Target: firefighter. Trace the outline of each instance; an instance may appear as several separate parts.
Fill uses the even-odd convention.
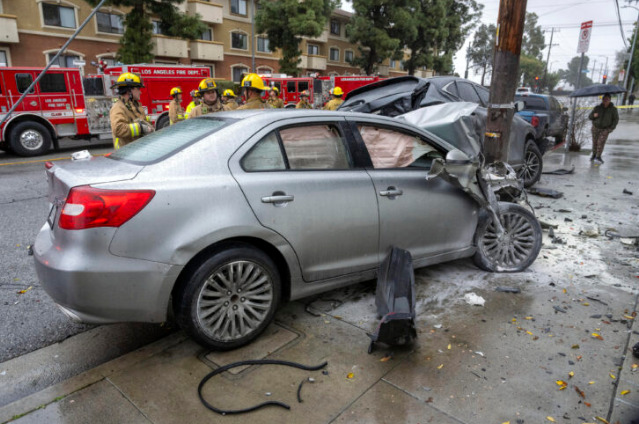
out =
[[[170,90],[170,96],[174,98],[169,105],[169,115],[170,125],[174,124],[185,119],[184,115],[185,111],[181,104],[182,100],[182,91],[179,87],[175,87]]]
[[[250,73],[244,77],[241,83],[242,89],[242,93],[246,99],[246,103],[238,108],[238,110],[255,109],[260,109],[271,108],[262,98],[262,93],[266,88],[264,85],[263,81],[256,73]]]
[[[276,86],[272,86],[269,91],[269,97],[267,101],[271,108],[283,108],[284,106],[283,100],[279,98],[279,90]]]
[[[188,118],[193,108],[200,104],[201,102],[201,96],[198,91],[194,90],[193,89],[190,93],[192,100],[187,106],[185,113],[185,119],[189,119]]]
[[[221,98],[223,105],[229,109],[230,110],[234,110],[238,108],[238,105],[235,99],[235,95],[232,89],[226,89],[223,93]]]
[[[295,108],[298,109],[312,109],[312,105],[308,102],[309,94],[307,90],[305,90],[300,93],[300,101],[296,104]]]
[[[145,135],[154,131],[153,126],[149,123],[143,108],[139,101],[141,94],[141,88],[144,87],[141,77],[135,74],[126,72],[120,75],[111,88],[117,88],[118,98],[110,109],[110,120],[115,150],[138,139]]]
[[[343,94],[343,90],[338,86],[337,86],[330,90],[332,98],[329,102],[327,102],[323,109],[326,110],[333,110],[331,111],[337,110],[339,106],[345,101],[342,98]]]
[[[205,78],[200,83],[198,87],[198,91],[202,97],[202,102],[199,106],[194,107],[189,115],[189,119],[208,114],[222,111],[229,110],[226,106],[224,106],[220,100],[219,95],[215,81],[213,78]]]

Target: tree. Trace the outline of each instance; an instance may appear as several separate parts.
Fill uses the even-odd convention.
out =
[[[152,53],[152,30],[151,15],[157,15],[160,19],[160,27],[162,34],[191,40],[198,39],[207,26],[201,22],[201,15],[187,15],[181,12],[176,6],[186,0],[164,0],[160,1],[152,0],[108,0],[105,4],[121,7],[132,7],[124,20],[125,30],[124,34],[120,41],[120,47],[117,53],[117,59],[124,64],[152,62],[154,57]],[[100,0],[86,0],[89,4],[96,6]]]
[[[435,58],[433,68],[437,74],[450,74],[453,70],[453,56],[461,47],[465,41],[472,27],[476,25],[483,9],[483,5],[478,4],[475,0],[448,0],[446,7],[445,26],[446,30],[438,39],[434,48],[435,54]]]
[[[574,56],[571,60],[567,65],[569,69],[563,70],[563,69],[558,71],[561,78],[565,80],[569,83],[576,87],[579,76],[579,67],[581,56]],[[580,85],[582,87],[592,85],[592,80],[583,73],[582,73]],[[589,56],[584,56],[583,68],[584,70],[588,68]]]
[[[542,89],[541,85],[545,63],[534,57],[522,54],[520,57],[520,65],[519,70],[520,80],[523,75],[523,85],[533,87],[537,86],[538,91]]]
[[[352,64],[360,67],[369,75],[373,74],[384,60],[388,58],[399,59],[403,58],[402,41],[410,38],[406,33],[414,32],[415,28],[411,17],[413,12],[417,9],[416,0],[399,0],[392,2],[381,0],[353,0],[352,5],[354,12],[350,22],[347,26],[347,33],[351,42],[358,45],[359,55],[353,59]]]
[[[561,78],[559,73],[558,72],[554,72],[552,73],[547,73],[545,87],[542,87],[542,89],[546,89],[549,93],[553,93],[552,92],[559,82]]]
[[[528,13],[527,11],[526,15],[524,31],[521,49],[522,54],[539,60],[542,60],[542,51],[546,48],[544,32],[541,27],[537,25],[538,17],[535,13]]]
[[[496,26],[492,24],[488,25],[482,24],[475,33],[474,38],[469,48],[469,53],[470,59],[474,65],[475,72],[482,71],[481,85],[484,85],[486,75],[491,73],[492,69],[495,42]]]
[[[257,33],[267,33],[271,48],[278,48],[282,50],[282,57],[279,61],[280,72],[297,76],[300,71],[299,66],[301,52],[299,48],[302,37],[317,37],[321,35],[333,9],[337,8],[340,4],[338,0],[265,0],[260,2],[260,8],[255,17]]]

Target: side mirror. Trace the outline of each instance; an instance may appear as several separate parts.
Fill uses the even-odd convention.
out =
[[[466,165],[471,164],[471,159],[465,153],[458,149],[453,149],[447,153],[446,158],[446,165]]]
[[[521,101],[517,101],[516,103],[515,101],[515,112],[518,112],[524,110],[525,106],[525,102]]]

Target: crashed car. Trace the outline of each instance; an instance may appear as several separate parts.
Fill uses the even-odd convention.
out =
[[[285,302],[373,278],[393,245],[410,251],[415,268],[471,256],[479,267],[490,271],[517,272],[529,267],[541,248],[541,228],[531,211],[519,204],[496,201],[504,190],[522,191],[515,175],[481,168],[480,163],[433,134],[407,122],[368,114],[318,111],[261,110],[219,113],[185,121],[151,134],[104,157],[46,163],[50,212],[33,245],[36,270],[43,288],[69,318],[89,323],[138,322],[164,322],[172,313],[181,327],[203,346],[222,350],[240,347],[257,337],[273,319],[277,306]]]
[[[412,76],[404,76],[384,80],[364,86],[349,92],[339,110],[346,111],[361,112],[394,117],[418,109],[451,102],[470,102],[478,105],[477,112],[486,116],[486,111],[489,101],[489,90],[482,86],[462,78],[451,76],[442,76],[427,78],[419,78]],[[546,144],[536,138],[535,128],[516,114],[513,118],[509,141],[508,162],[523,180],[526,188],[535,184],[541,176],[543,168],[543,152]],[[447,139],[447,141],[457,147],[457,139]],[[484,131],[480,131],[479,140],[483,140]]]

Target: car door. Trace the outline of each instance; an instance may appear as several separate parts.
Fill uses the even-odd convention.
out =
[[[284,237],[296,253],[304,279],[310,282],[373,269],[378,265],[379,228],[377,202],[372,182],[365,169],[353,167],[353,161],[347,140],[352,138],[343,118],[306,118],[305,120],[274,125],[258,133],[235,155],[240,157],[236,164],[231,164],[231,170],[243,191],[249,204],[262,225],[275,231]]]
[[[358,119],[354,130],[370,155],[372,166],[368,171],[373,181],[378,203],[380,219],[380,258],[384,257],[393,245],[410,251],[417,264],[441,255],[461,253],[467,251],[471,246],[478,219],[477,205],[461,190],[439,178],[426,179],[433,158],[445,156],[445,151],[424,136],[405,128],[379,124],[371,120]]]

